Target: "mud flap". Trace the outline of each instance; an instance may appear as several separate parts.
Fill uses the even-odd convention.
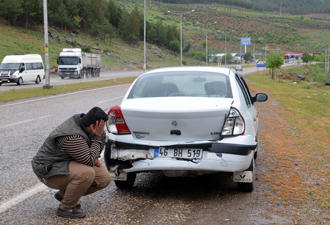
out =
[[[234,172],[233,175],[233,180],[234,182],[247,183],[252,183],[253,181],[253,171],[240,171],[238,172]]]

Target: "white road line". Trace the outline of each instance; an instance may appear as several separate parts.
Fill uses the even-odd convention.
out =
[[[39,183],[31,188],[17,195],[17,196],[4,201],[0,202],[0,213],[1,213],[7,210],[23,201],[32,196],[48,188],[48,187],[43,184],[44,183]],[[99,159],[99,160],[103,160],[104,156],[104,151],[102,151],[101,156]]]
[[[29,122],[36,120],[42,119],[45,118],[52,116],[50,115],[45,115],[47,116],[43,116],[38,118],[26,120],[14,123],[9,124],[2,126],[0,126],[0,128],[4,128],[12,126],[18,125]]]
[[[109,99],[102,101],[96,102],[98,103],[102,103],[115,100],[120,99],[122,99],[124,97],[122,96],[118,97],[115,98]]]
[[[52,96],[49,96],[42,98],[35,99],[31,100],[23,101],[15,103],[0,105],[0,108],[7,107],[7,106],[11,106],[23,104],[33,102],[44,100],[55,98],[66,96],[68,96],[82,93],[95,91],[97,89],[99,90],[117,87],[128,85],[130,85],[130,83],[128,84],[124,84],[113,86],[109,86],[98,88],[91,89],[79,91],[67,93],[65,94],[60,94]]]
[[[1,213],[18,204],[28,198],[37,193],[46,189],[47,187],[43,184],[41,183],[25,191],[13,198],[0,202],[0,213]]]

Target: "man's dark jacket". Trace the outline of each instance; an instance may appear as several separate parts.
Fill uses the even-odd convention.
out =
[[[86,141],[89,147],[91,146],[91,139],[93,138],[94,134],[86,130],[80,118],[81,116],[80,114],[76,114],[64,122],[53,131],[50,134],[38,151],[36,155],[32,158],[32,167],[34,172],[38,177],[43,178],[47,178],[58,175],[68,175],[69,173],[68,165],[70,161],[73,161],[73,158],[64,151],[58,148],[55,141],[57,137],[72,135],[79,135],[83,137]]]

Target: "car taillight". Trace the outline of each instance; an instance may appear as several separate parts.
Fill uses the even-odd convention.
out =
[[[221,135],[224,136],[232,136],[244,134],[245,130],[245,123],[244,118],[243,118],[238,110],[234,108],[231,108],[228,116],[225,121],[225,123],[223,127]]]
[[[129,128],[128,128],[123,116],[120,106],[115,106],[111,108],[108,113],[109,117],[109,118],[106,125],[109,132],[115,134],[129,134],[130,132]]]

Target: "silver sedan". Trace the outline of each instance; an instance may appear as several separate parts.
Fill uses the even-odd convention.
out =
[[[234,70],[229,68],[207,67],[175,67],[152,70],[138,77],[129,88],[120,105],[114,106],[109,110],[109,119],[107,124],[108,136],[105,152],[105,162],[117,187],[122,188],[131,188],[134,184],[136,173],[145,172],[162,172],[165,176],[174,177],[202,175],[221,172],[230,172],[241,191],[253,191],[253,170],[254,160],[257,155],[258,113],[253,104],[267,100],[267,95],[262,93],[252,97],[244,79]]]

